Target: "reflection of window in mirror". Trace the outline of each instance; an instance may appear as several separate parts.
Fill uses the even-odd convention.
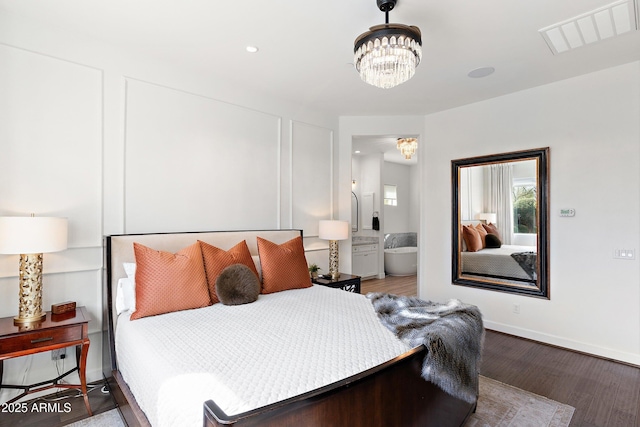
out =
[[[536,181],[537,165],[536,160],[527,160],[513,163],[512,209],[513,215],[512,219],[513,235],[513,242],[524,245],[535,245],[535,241],[537,232],[537,186]]]
[[[393,206],[397,206],[397,186],[395,185],[389,185],[385,184],[384,187],[384,205]]]

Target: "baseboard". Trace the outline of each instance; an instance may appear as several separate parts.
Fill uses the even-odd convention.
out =
[[[516,336],[565,349],[587,354],[596,357],[613,360],[617,362],[623,363],[637,367],[640,367],[640,355],[632,353],[623,352],[603,347],[593,345],[549,334],[546,334],[497,322],[489,321],[485,321],[484,325],[486,329],[492,330]]]

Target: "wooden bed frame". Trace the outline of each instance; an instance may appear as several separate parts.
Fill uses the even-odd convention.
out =
[[[410,426],[462,426],[475,409],[476,405],[454,398],[420,376],[422,363],[426,349],[422,347],[410,351],[384,364],[340,381],[298,396],[231,417],[226,414],[211,400],[203,402],[203,426],[322,426],[380,426],[387,425]],[[138,405],[128,386],[118,371],[115,349],[115,331],[117,320],[114,301],[118,278],[125,277],[123,262],[134,262],[133,247],[135,241],[156,249],[174,252],[199,240],[226,249],[245,239],[253,256],[257,254],[256,235],[280,244],[303,233],[299,230],[265,230],[261,231],[238,231],[115,235],[104,237],[105,266],[103,294],[103,372],[117,406],[128,426],[150,426],[148,419]]]

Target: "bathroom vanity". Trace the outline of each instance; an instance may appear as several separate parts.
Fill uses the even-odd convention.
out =
[[[378,244],[365,241],[362,242],[353,240],[352,249],[352,266],[353,274],[361,276],[363,280],[370,278],[374,278],[378,276],[379,268],[379,263]]]

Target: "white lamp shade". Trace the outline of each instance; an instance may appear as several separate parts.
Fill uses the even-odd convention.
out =
[[[5,254],[34,254],[61,251],[67,249],[68,222],[66,218],[48,217],[0,217],[0,253]]]
[[[489,223],[496,224],[497,218],[497,214],[495,213],[478,213],[477,215],[477,219],[479,220],[483,220],[487,223]]]
[[[347,221],[329,220],[320,220],[319,223],[319,238],[326,240],[344,240],[348,238],[349,234],[349,224]]]

